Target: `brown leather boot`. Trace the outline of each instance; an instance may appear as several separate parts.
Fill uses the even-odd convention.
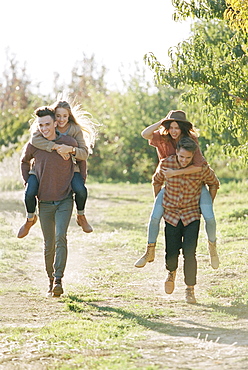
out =
[[[49,278],[49,286],[46,296],[48,297],[52,297],[53,289],[54,282],[54,278]]]
[[[209,245],[209,253],[210,255],[211,265],[213,269],[218,269],[219,265],[219,259],[216,248],[216,241],[214,242],[208,241]]]
[[[136,267],[141,268],[145,266],[147,262],[153,262],[155,258],[155,249],[156,243],[149,243],[147,246],[146,252],[145,253],[140,259],[136,261],[135,266]]]
[[[38,216],[34,215],[34,219],[30,221],[29,221],[28,217],[25,223],[23,224],[19,230],[18,234],[17,235],[18,238],[22,238],[26,236],[27,235],[28,235],[30,229],[37,221],[37,217]]]
[[[93,230],[93,229],[88,222],[85,216],[86,215],[77,215],[77,224],[82,227],[83,231],[87,233],[91,233]]]
[[[60,278],[56,278],[55,281],[53,289],[52,288],[53,297],[61,297],[59,296],[64,293],[63,292],[62,282]]]
[[[174,283],[176,275],[176,270],[174,271],[169,271],[168,274],[167,278],[165,282],[165,292],[168,294],[172,294],[173,290],[174,292],[174,288],[175,284]]]

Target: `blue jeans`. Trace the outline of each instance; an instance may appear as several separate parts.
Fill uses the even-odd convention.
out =
[[[38,180],[36,176],[32,174],[32,175],[29,176],[26,187],[25,191],[24,200],[26,208],[28,214],[32,214],[36,212],[35,211],[37,203],[37,197],[39,184]],[[73,177],[71,183],[72,188],[75,194],[75,200],[76,206],[78,211],[84,211],[85,205],[87,198],[87,189],[84,184],[84,180],[79,172],[75,172]]]
[[[176,227],[166,222],[165,233],[165,243],[166,247],[165,250],[166,252],[165,257],[166,269],[170,271],[175,271],[178,267],[178,258],[180,253],[180,249],[182,249],[183,256],[184,260],[183,266],[184,272],[184,281],[186,285],[192,286],[196,284],[197,267],[196,252],[197,243],[199,231],[200,219],[192,222],[185,227],[180,219]]]
[[[213,210],[213,205],[212,200],[210,194],[205,185],[203,184],[200,199],[200,206],[201,212],[205,221],[205,227],[208,238],[209,241],[214,242],[216,241],[216,222]],[[153,209],[150,218],[148,228],[148,243],[156,243],[159,232],[160,222],[164,212],[164,209],[162,205],[165,188],[162,188],[155,199]]]
[[[71,184],[72,189],[75,194],[75,199],[76,207],[78,211],[84,211],[87,198],[87,189],[85,186],[84,181],[82,175],[78,172],[74,172],[74,174]]]
[[[205,185],[203,185],[202,188],[200,198],[200,206],[201,212],[205,221],[205,228],[208,238],[209,241],[214,242],[216,241],[216,222],[213,209],[213,205],[211,196]]]
[[[64,200],[53,202],[39,202],[39,214],[41,227],[44,239],[44,252],[46,272],[49,278],[63,278],[67,259],[67,231],[72,214],[73,204],[73,200],[72,195]]]
[[[164,196],[165,188],[162,188],[155,198],[153,209],[151,214],[150,217],[148,228],[148,243],[156,243],[158,235],[159,234],[160,222],[164,212],[164,209],[162,205]]]
[[[24,197],[25,206],[28,214],[34,214],[36,209],[37,203],[37,198],[39,183],[37,178],[35,175],[31,174],[28,179],[25,190]]]

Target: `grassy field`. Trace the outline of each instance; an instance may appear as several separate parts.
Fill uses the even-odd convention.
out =
[[[150,184],[137,185],[88,183],[89,196],[87,206],[87,216],[94,229],[92,234],[84,234],[77,225],[73,216],[68,233],[69,255],[64,279],[65,293],[60,299],[46,299],[47,280],[44,270],[41,233],[39,223],[32,228],[29,236],[21,240],[16,239],[16,234],[25,217],[21,190],[5,190],[0,193],[0,233],[1,239],[0,258],[0,369],[87,369],[106,370],[140,369],[144,370],[167,369],[248,369],[248,290],[247,267],[248,239],[248,182],[223,184],[214,203],[218,232],[218,247],[221,263],[219,270],[214,270],[210,267],[204,226],[202,221],[197,253],[198,261],[198,283],[196,289],[197,305],[185,304],[181,260],[174,293],[168,296],[164,292],[164,235],[162,223],[154,262],[141,269],[134,268],[134,263],[145,249],[147,224],[152,205],[152,190]]]

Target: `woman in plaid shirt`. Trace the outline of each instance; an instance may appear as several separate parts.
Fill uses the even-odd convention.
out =
[[[176,146],[181,137],[190,137],[198,144],[198,140],[192,124],[186,118],[185,112],[180,110],[173,110],[168,113],[169,114],[158,122],[151,125],[142,131],[142,136],[149,141],[149,145],[156,147],[159,160],[160,160],[176,153]],[[207,189],[203,184],[200,200],[200,208],[205,221],[205,226],[208,238],[208,245],[210,256],[211,266],[216,270],[219,266],[219,260],[216,248],[216,223],[212,203],[212,199]],[[164,193],[164,187],[156,196],[148,227],[148,242],[145,254],[141,258],[136,261],[135,266],[140,268],[145,266],[147,262],[153,262],[155,257],[155,248],[159,230],[160,223],[163,213],[162,201]],[[202,166],[207,165],[207,163],[200,150],[199,145],[198,145],[193,157],[192,164],[186,168],[166,171],[166,178],[174,177],[183,174],[190,174],[197,173],[201,171]]]

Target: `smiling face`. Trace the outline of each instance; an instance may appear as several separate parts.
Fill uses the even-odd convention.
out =
[[[67,109],[63,108],[56,108],[55,113],[55,118],[58,126],[58,130],[62,132],[65,132],[69,124],[69,113]]]
[[[178,141],[182,132],[181,131],[181,130],[177,122],[176,121],[172,121],[170,124],[170,126],[168,131],[171,137],[176,141]]]
[[[56,137],[55,126],[56,128],[57,124],[53,119],[51,116],[48,115],[43,117],[38,117],[37,120],[38,128],[42,135],[48,140],[54,140]]]
[[[177,158],[179,165],[183,168],[187,167],[192,161],[194,154],[194,152],[189,151],[183,148],[178,149],[180,150],[176,150]]]

